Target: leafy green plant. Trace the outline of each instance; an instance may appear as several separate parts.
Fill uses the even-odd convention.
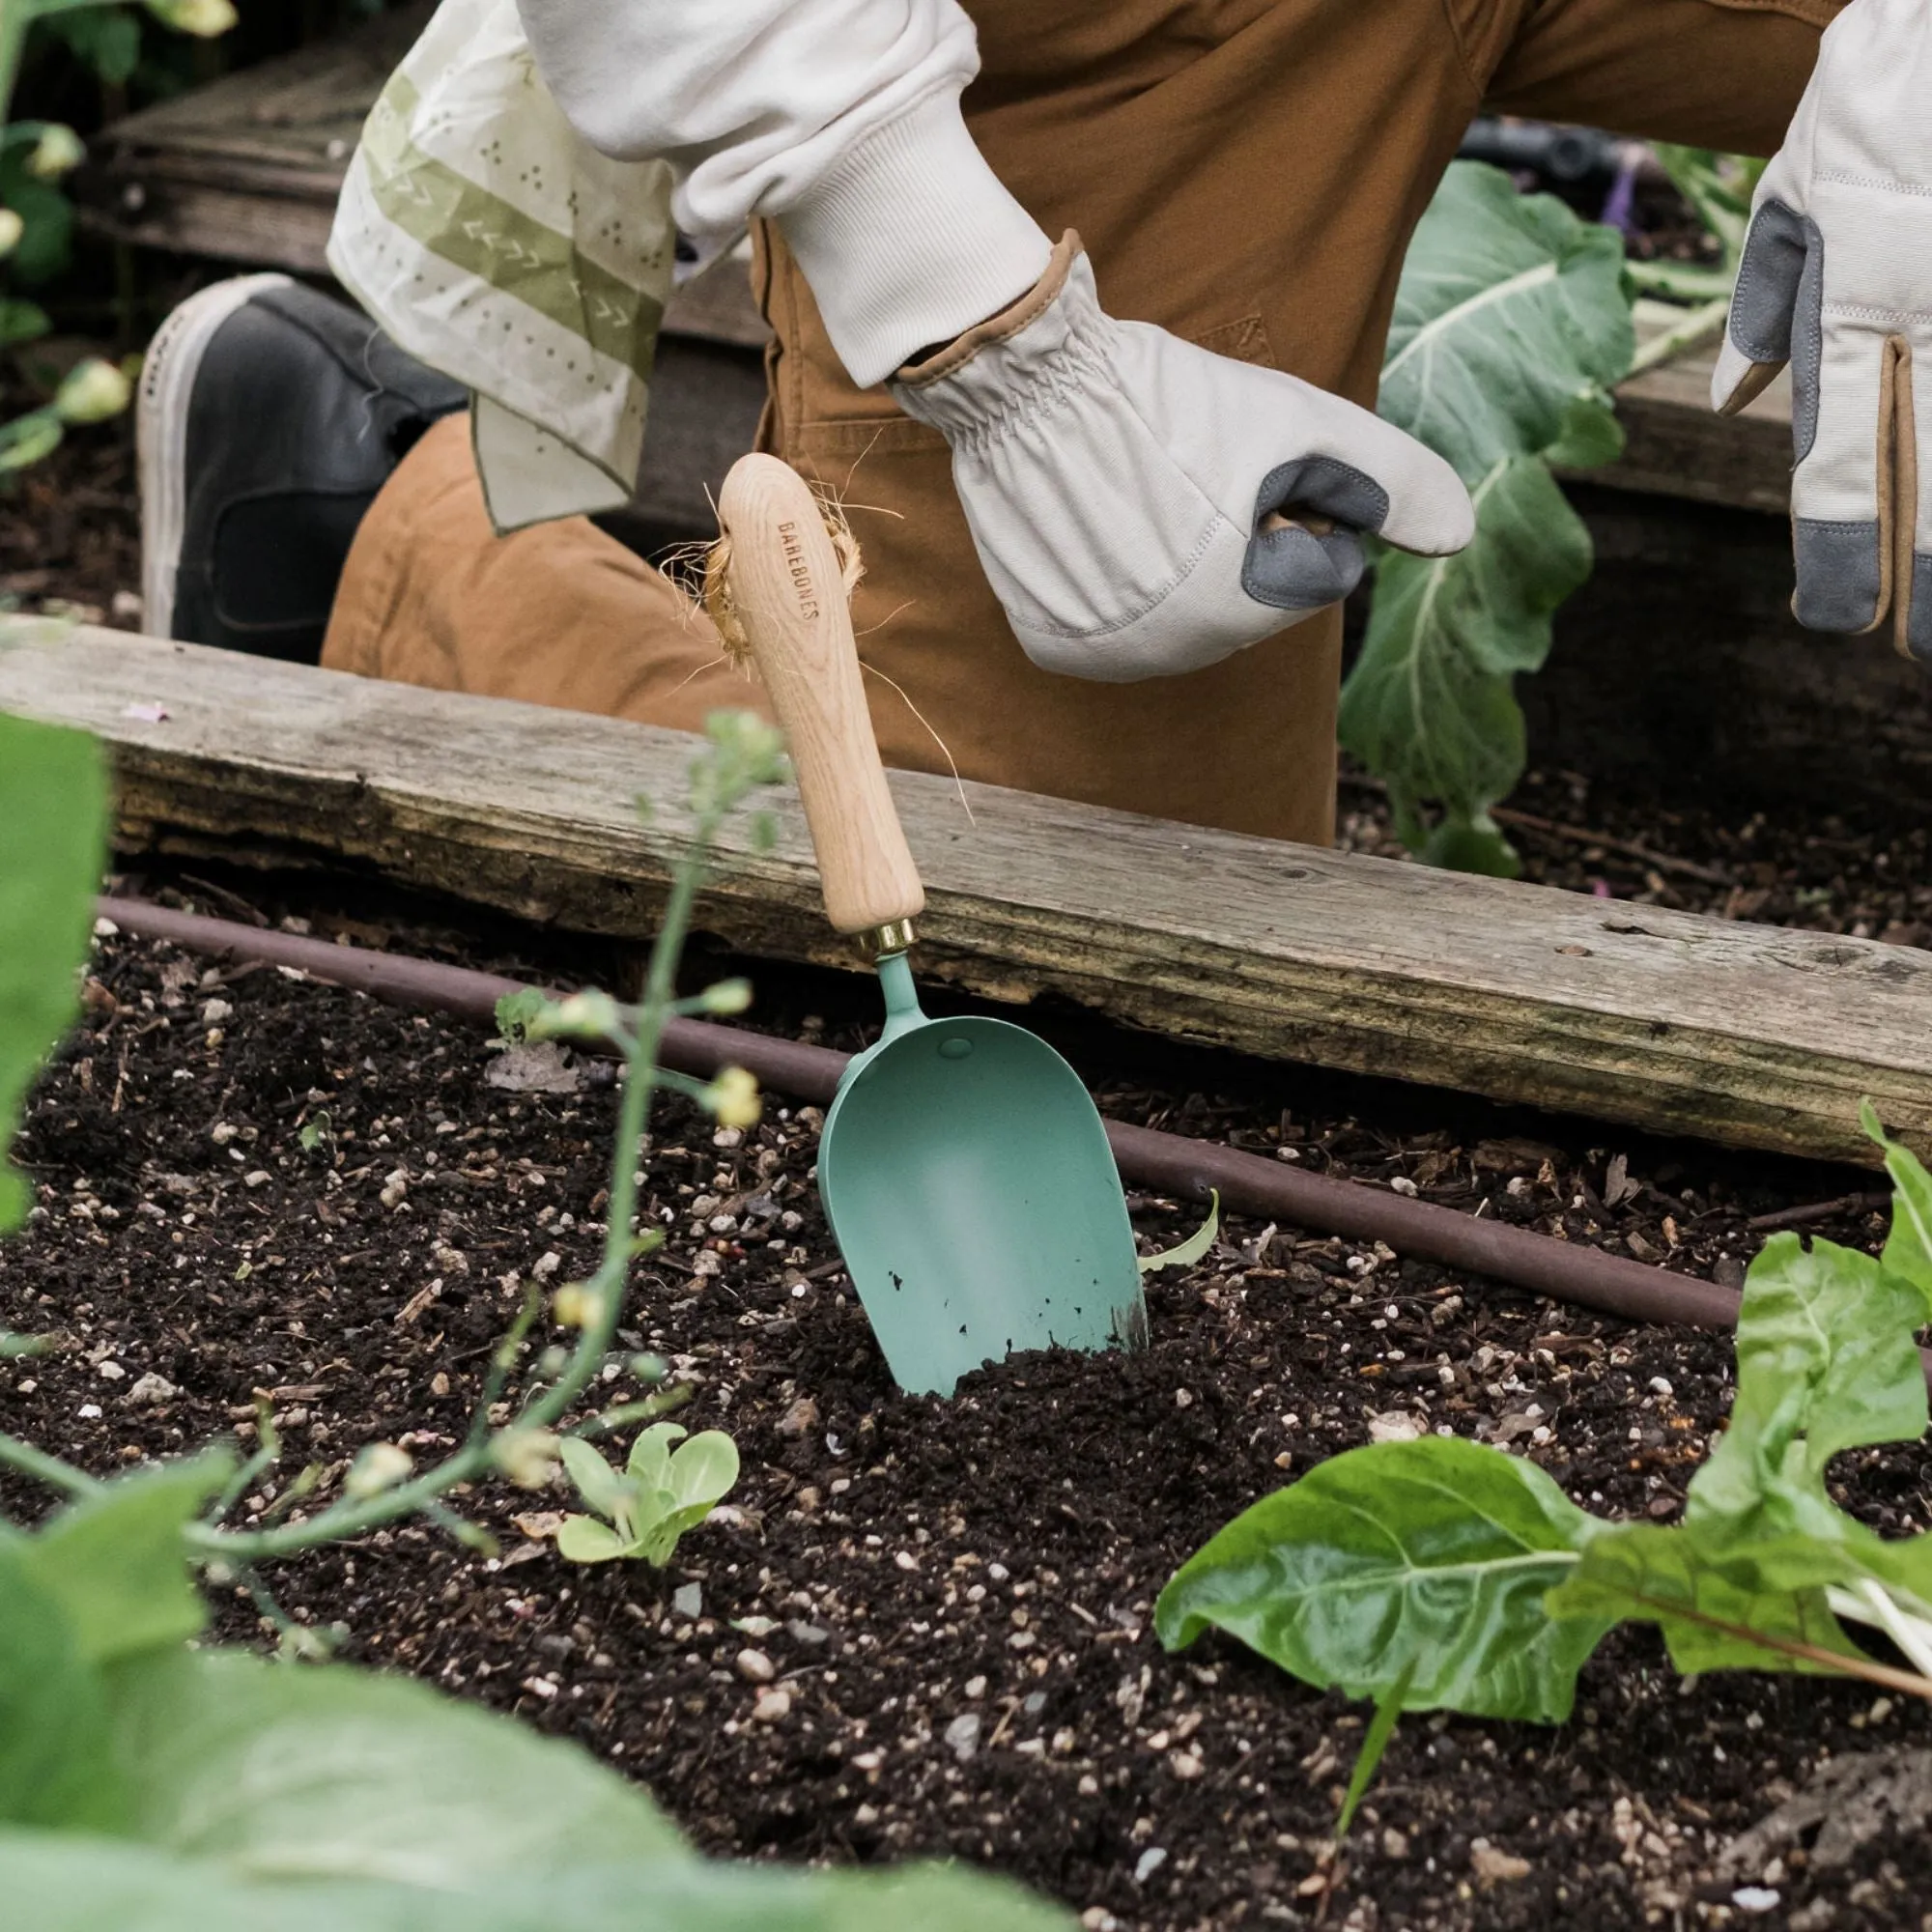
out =
[[[563,1466],[592,1516],[568,1515],[557,1532],[557,1548],[568,1559],[582,1564],[632,1558],[661,1569],[668,1563],[683,1534],[703,1522],[739,1478],[739,1455],[733,1438],[721,1431],[707,1431],[681,1442],[687,1432],[677,1424],[659,1422],[638,1435],[623,1472],[613,1468],[588,1442],[567,1438],[561,1445]]]
[[[1769,1241],[1748,1271],[1737,1332],[1737,1393],[1729,1426],[1691,1483],[1682,1524],[1604,1521],[1583,1511],[1536,1464],[1490,1446],[1443,1436],[1371,1446],[1338,1456],[1236,1519],[1173,1577],[1156,1605],[1156,1630],[1169,1649],[1183,1649],[1208,1628],[1222,1628],[1306,1683],[1375,1700],[1383,1711],[1435,1710],[1555,1723],[1569,1717],[1578,1671],[1608,1631],[1627,1620],[1659,1625],[1674,1664],[1687,1673],[1737,1668],[1834,1673],[1932,1699],[1932,1533],[1886,1542],[1837,1506],[1826,1484],[1831,1459],[1848,1449],[1919,1439],[1927,1428],[1926,1373],[1914,1338],[1932,1318],[1932,1178],[1910,1151],[1888,1139],[1868,1107],[1864,1124],[1882,1148],[1895,1189],[1891,1235],[1880,1258],[1782,1233]],[[1854,1639],[1847,1627],[1879,1632],[1912,1665],[1903,1670]]]
[[[1631,367],[1634,343],[1620,235],[1580,219],[1551,195],[1520,196],[1506,174],[1479,162],[1455,163],[1417,230],[1404,268],[1382,378],[1379,412],[1449,460],[1469,489],[1477,510],[1476,537],[1460,555],[1432,559],[1380,550],[1369,633],[1341,695],[1341,742],[1387,785],[1397,836],[1426,862],[1512,876],[1520,867],[1490,812],[1520,779],[1526,756],[1522,715],[1512,691],[1515,676],[1540,668],[1549,651],[1553,611],[1588,578],[1593,560],[1589,536],[1550,472],[1608,462],[1623,446],[1609,391]]]

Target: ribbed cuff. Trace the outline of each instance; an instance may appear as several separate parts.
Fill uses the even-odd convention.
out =
[[[885,380],[921,348],[949,341],[1012,303],[1042,277],[1053,252],[1047,236],[993,174],[965,127],[955,93],[950,89],[923,99],[905,116],[879,128],[844,156],[805,201],[779,216],[779,225],[813,292],[834,346],[855,383],[867,388]]]

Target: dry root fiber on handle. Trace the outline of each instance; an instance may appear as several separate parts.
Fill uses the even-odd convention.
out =
[[[730,580],[731,537],[724,532],[704,551],[700,601],[718,632],[722,647],[735,666],[744,667],[751,657],[750,641],[733,601]],[[843,589],[848,605],[863,580],[865,571],[860,544],[838,501],[826,490],[813,486],[823,520],[839,564]]]

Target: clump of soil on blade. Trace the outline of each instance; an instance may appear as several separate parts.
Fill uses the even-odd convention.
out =
[[[1833,1681],[1730,1676],[1680,1682],[1648,1634],[1618,1635],[1585,1671],[1576,1720],[1560,1730],[1420,1718],[1403,1723],[1338,1870],[1323,1850],[1367,1713],[1306,1690],[1225,1639],[1170,1658],[1151,1634],[1151,1605],[1171,1572],[1232,1515],[1322,1458],[1394,1429],[1447,1430],[1528,1455],[1596,1511],[1669,1520],[1730,1401],[1726,1337],[1627,1327],[1379,1251],[1236,1220],[1203,1266],[1151,1281],[1153,1345],[1138,1357],[1030,1356],[978,1374],[947,1404],[894,1391],[827,1236],[811,1182],[817,1116],[776,1100],[763,1125],[738,1135],[666,1102],[648,1156],[646,1203],[669,1243],[644,1265],[604,1399],[631,1394],[630,1352],[655,1349],[693,1394],[680,1421],[732,1432],[744,1457],[740,1489],[665,1571],[566,1566],[550,1541],[567,1494],[481,1488],[460,1506],[501,1540],[491,1559],[412,1525],[280,1566],[266,1578],[288,1615],[335,1632],[347,1657],[409,1672],[578,1742],[643,1782],[710,1853],[850,1862],[950,1855],[1000,1868],[1066,1902],[1093,1926],[1622,1927],[1639,1923],[1919,1927],[1932,1878],[1925,1833],[1884,1805],[1842,1863],[1812,1864],[1815,1820],[1742,1872],[1719,1864],[1725,1848],[1829,1766],[1932,1744],[1922,1709]],[[607,1069],[565,1066],[550,1093],[495,1086],[486,1029],[396,1010],[272,970],[232,969],[112,938],[94,963],[85,1023],[40,1086],[22,1147],[41,1204],[29,1231],[0,1251],[0,1326],[63,1337],[52,1354],[0,1366],[0,1426],[102,1472],[252,1428],[258,1399],[272,1406],[288,1457],[240,1515],[266,1520],[304,1462],[326,1465],[330,1490],[361,1443],[392,1439],[430,1459],[463,1433],[491,1350],[531,1282],[563,1283],[594,1264],[614,1107]],[[1734,1281],[1763,1236],[1750,1220],[1849,1192],[1819,1230],[1874,1248],[1885,1223],[1848,1177],[1412,1096],[1394,1126],[1327,1102],[1335,1084],[1192,1062],[1196,1084],[1151,1085],[1090,1054],[1084,1066],[1107,1112],[1243,1146]],[[1834,1470],[1847,1505],[1888,1534],[1926,1525],[1928,1457],[1918,1446],[1850,1455]],[[785,977],[763,973],[766,1015],[852,1045],[847,1029],[788,1010]],[[1182,1238],[1199,1210],[1136,1202],[1150,1247]],[[254,1603],[223,1600],[223,1635],[268,1643]],[[28,1517],[45,1500],[9,1477],[4,1506]]]

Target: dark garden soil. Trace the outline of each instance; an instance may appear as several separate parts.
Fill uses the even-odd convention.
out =
[[[1586,1669],[1576,1720],[1559,1730],[1435,1719],[1404,1723],[1337,1874],[1322,1851],[1365,1713],[1311,1692],[1218,1636],[1169,1658],[1149,1630],[1152,1600],[1177,1564],[1241,1507],[1374,1431],[1446,1430],[1530,1456],[1593,1509],[1669,1520],[1730,1395],[1724,1338],[1621,1326],[1476,1280],[1285,1229],[1232,1223],[1206,1265],[1152,1282],[1153,1346],[1138,1358],[1032,1357],[980,1373],[949,1404],[895,1394],[827,1238],[810,1182],[817,1115],[781,1106],[741,1138],[673,1103],[664,1108],[648,1166],[648,1201],[670,1244],[640,1270],[626,1344],[602,1395],[626,1395],[630,1350],[657,1349],[694,1396],[681,1420],[734,1433],[746,1473],[728,1507],[682,1547],[668,1571],[569,1568],[549,1541],[564,1495],[485,1488],[461,1504],[502,1542],[492,1559],[412,1526],[286,1564],[266,1579],[289,1616],[334,1632],[347,1657],[405,1670],[575,1740],[642,1780],[708,1851],[760,1859],[868,1861],[946,1854],[996,1866],[1067,1902],[1092,1927],[1521,1927],[1932,1925],[1932,1726],[1920,1707],[1819,1679],[1674,1678],[1649,1633],[1617,1636]],[[86,1022],[42,1085],[23,1144],[41,1201],[32,1227],[0,1254],[0,1326],[62,1336],[54,1353],[0,1367],[0,1426],[104,1472],[225,1433],[250,1437],[257,1399],[272,1404],[293,1471],[313,1460],[331,1490],[359,1444],[397,1439],[429,1458],[462,1434],[488,1352],[530,1282],[569,1280],[595,1260],[613,1097],[596,1067],[574,1093],[509,1092],[479,1027],[398,1012],[273,970],[235,971],[106,937],[88,988]],[[1735,1281],[1773,1216],[1869,1187],[1861,1178],[1086,1033],[1066,1037],[1107,1111]],[[1892,1534],[1932,1523],[1932,1461],[1918,1447],[1844,1459],[1844,1500]],[[863,983],[765,974],[764,1022],[851,1045]],[[1807,1789],[1835,1816],[1719,1863],[1734,1839]],[[1806,1224],[1869,1247],[1884,1220],[1858,1199]],[[1195,1210],[1137,1201],[1149,1243],[1180,1239]],[[267,1644],[272,1633],[239,1591],[220,1615],[226,1636]],[[265,1481],[244,1514],[266,1521],[279,1491]],[[0,1507],[42,1507],[11,1479]]]
[[[0,480],[0,611],[14,609],[133,630],[140,629],[140,540],[132,417],[72,432],[51,457],[20,473]],[[39,406],[45,398],[44,385],[30,385],[0,368],[0,421]]]

